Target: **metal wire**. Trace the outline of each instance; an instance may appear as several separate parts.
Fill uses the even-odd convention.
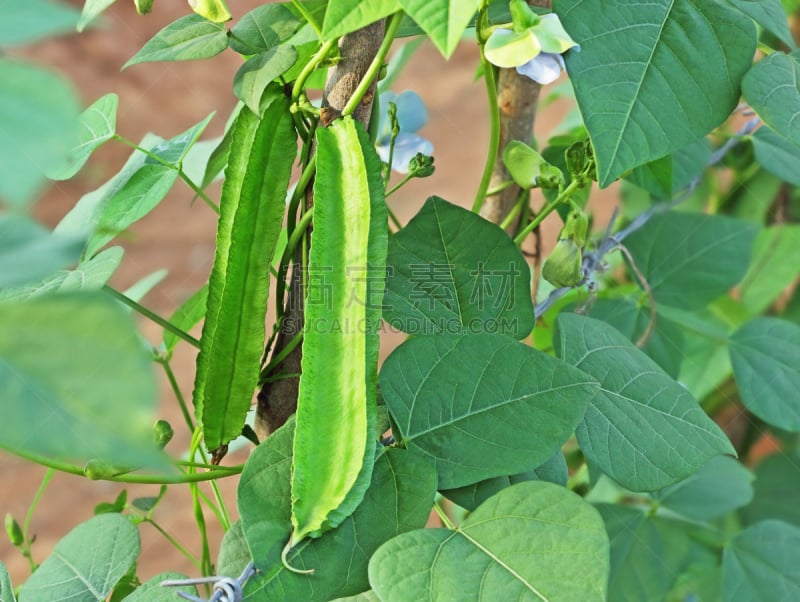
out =
[[[254,564],[250,561],[238,578],[219,576],[166,580],[159,583],[163,587],[182,587],[209,584],[213,584],[213,592],[210,598],[203,598],[181,591],[176,592],[178,596],[191,602],[242,602],[244,585],[257,571]]]

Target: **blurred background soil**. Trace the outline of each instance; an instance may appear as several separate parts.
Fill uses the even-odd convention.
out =
[[[140,64],[122,71],[121,66],[161,28],[190,11],[185,1],[159,0],[150,16],[137,16],[131,0],[120,0],[106,12],[100,27],[45,42],[18,53],[64,74],[75,84],[85,106],[110,91],[120,95],[117,132],[136,143],[149,131],[169,139],[216,111],[203,140],[219,136],[236,101],[231,90],[232,78],[242,59],[231,51],[203,61]],[[434,194],[468,207],[480,179],[488,136],[485,94],[481,81],[476,81],[477,48],[464,42],[448,63],[427,41],[418,51],[393,89],[413,89],[421,95],[429,109],[429,122],[420,133],[434,142],[437,172],[430,178],[412,182],[392,197],[390,205],[404,224],[419,208],[427,196]],[[171,193],[155,210],[114,243],[126,247],[125,259],[111,283],[123,290],[156,270],[166,269],[168,274],[144,299],[143,304],[166,317],[207,280],[213,258],[216,217],[202,202],[192,202],[193,192],[179,179]],[[96,503],[113,501],[123,486],[58,473],[51,481],[32,518],[32,532],[37,535],[33,550],[35,561],[43,562],[56,542],[78,524],[91,517]],[[53,184],[33,210],[38,218],[53,227],[83,194],[93,190],[119,170],[132,150],[113,140],[100,149],[73,180]],[[0,451],[0,513],[10,512],[21,524],[46,470]],[[155,512],[154,520],[189,550],[199,555],[200,547],[188,487],[174,486]],[[148,524],[140,527],[143,548],[138,573],[143,581],[162,571],[179,571],[195,576],[199,571]],[[161,417],[169,419],[179,433],[167,449],[177,456],[187,449],[189,436],[181,431],[180,413],[163,374],[154,367],[162,395]],[[172,363],[184,396],[191,400],[195,354],[185,343],[178,348]],[[30,575],[26,560],[2,536],[0,540],[0,558],[18,586]],[[540,111],[535,130],[541,141],[565,113],[565,104],[557,102]],[[215,557],[223,533],[211,513],[207,513],[212,553]],[[230,6],[237,18],[263,2],[255,0],[231,0]],[[220,482],[232,514],[235,519],[235,477]],[[152,344],[159,344],[162,329],[141,319],[141,331]],[[550,218],[544,224],[544,249],[551,247],[560,224]],[[158,486],[128,486],[128,498],[157,495]],[[595,205],[603,216],[609,214],[612,204],[605,193]],[[225,458],[226,465],[245,461],[246,449]],[[384,341],[383,356],[399,341],[395,338]],[[219,199],[219,182],[210,188],[210,197]],[[76,7],[83,6],[81,0],[71,0]]]

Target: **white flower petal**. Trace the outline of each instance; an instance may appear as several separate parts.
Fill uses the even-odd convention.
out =
[[[562,56],[558,54],[541,53],[529,61],[515,69],[522,75],[526,76],[542,85],[547,85],[557,80],[565,66]]]

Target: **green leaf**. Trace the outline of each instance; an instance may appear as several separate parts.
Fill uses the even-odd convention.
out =
[[[184,301],[181,305],[169,319],[169,322],[186,333],[202,320],[205,315],[208,295],[208,285],[206,284]],[[180,339],[171,331],[165,330],[163,337],[164,346],[167,354],[171,354]]]
[[[634,169],[626,178],[647,191],[656,198],[670,200],[675,194],[689,185],[694,179],[700,175],[708,164],[711,154],[711,149],[708,139],[702,138],[696,142],[677,150],[671,154],[638,167]]]
[[[740,301],[746,310],[755,315],[762,313],[791,285],[800,274],[800,225],[788,224],[776,224],[762,230],[756,239],[753,249],[753,256],[748,271],[740,283]]]
[[[217,563],[217,571],[219,575],[224,575],[234,577],[239,576],[246,566],[252,559],[245,537],[241,520],[236,520],[223,536]]]
[[[428,35],[433,43],[446,59],[451,56],[479,6],[481,0],[397,0],[400,6]]]
[[[744,522],[748,525],[767,519],[777,519],[800,527],[800,504],[796,504],[800,496],[800,462],[796,453],[790,454],[780,452],[769,456],[761,461],[755,469],[754,497],[751,503],[740,512]]]
[[[196,413],[202,423],[206,445],[213,451],[239,435],[257,383],[265,336],[265,316],[269,283],[265,276],[280,232],[285,206],[284,197],[295,155],[296,141],[287,99],[281,96],[269,108],[262,120],[248,110],[242,110],[238,115],[222,193],[215,259],[210,277],[206,316],[201,339],[193,397]]]
[[[314,186],[315,198],[312,245],[308,260],[308,291],[305,302],[302,366],[297,403],[297,418],[292,479],[292,547],[305,537],[317,537],[320,533],[335,527],[355,510],[369,485],[376,443],[377,375],[379,357],[379,334],[388,240],[384,192],[379,156],[362,125],[349,116],[317,130],[318,164]]]
[[[242,65],[234,76],[233,89],[236,96],[241,100],[256,114],[261,115],[270,101],[274,98],[276,90],[268,88],[269,84],[290,69],[297,60],[298,54],[294,47],[285,45],[279,45],[257,55],[248,60]],[[263,96],[267,96],[266,100],[262,101]]]
[[[800,76],[800,50],[796,50],[789,55],[779,52],[772,54],[753,65],[742,81],[742,94],[744,98],[768,126],[789,140],[794,141],[800,140],[800,123],[795,122],[795,116],[800,110],[800,85],[797,80]]]
[[[159,462],[152,440],[152,426],[156,395],[150,359],[125,311],[104,294],[83,294],[48,296],[24,301],[3,303],[0,307],[0,396],[4,401],[3,419],[0,423],[0,445],[11,451],[36,454],[58,459],[69,458],[83,461],[98,458],[119,464],[135,465]]]
[[[369,2],[352,2],[352,0],[329,0],[322,28],[322,40],[331,40],[357,30],[381,19],[398,10],[400,5],[397,0],[373,0]]]
[[[0,290],[33,282],[51,275],[58,270],[78,261],[83,245],[83,240],[77,237],[49,232],[37,223],[22,215],[14,213],[0,213]]]
[[[184,586],[179,588],[171,587],[164,587],[160,584],[166,580],[179,580],[188,578],[185,575],[173,572],[164,572],[153,577],[140,586],[131,594],[124,598],[124,602],[174,602],[178,599],[176,595],[178,591],[197,596],[197,589],[193,586]]]
[[[149,150],[152,154],[157,156],[162,160],[160,161],[149,155],[145,160],[145,164],[161,165],[165,162],[179,167],[181,163],[202,134],[215,114],[213,111],[211,114],[180,134],[170,139],[158,142]]]
[[[267,4],[258,7],[244,15],[231,30],[231,34],[229,42],[231,49],[244,55],[251,55],[266,51],[289,39],[297,30],[301,23],[286,6],[279,4]]]
[[[651,317],[649,307],[641,306],[635,299],[627,298],[599,299],[591,305],[588,315],[607,323],[617,329],[631,341],[635,343],[643,337],[650,327]],[[673,378],[677,378],[684,356],[683,334],[678,326],[664,316],[656,315],[652,330],[647,337],[642,350]]]
[[[228,161],[232,141],[233,125],[238,114],[243,106],[243,103],[239,102],[234,109],[231,114],[226,125],[225,133],[209,156],[204,171],[200,188],[204,189],[222,173]]]
[[[527,471],[543,463],[556,452],[572,433],[596,390],[589,377],[550,356],[503,335],[441,335],[410,338],[387,358],[381,371],[380,390],[396,427],[394,435],[400,444],[423,454],[436,462],[440,487],[448,489],[470,484],[484,479]]]
[[[638,509],[618,505],[600,504],[596,507],[602,515],[611,545],[611,567],[609,583],[609,600],[629,601],[664,600],[679,574],[689,551],[689,537],[676,523],[648,515]]]
[[[730,356],[734,374],[741,398],[748,409],[761,419],[781,429],[795,432],[800,431],[800,398],[797,394],[800,389],[800,364],[796,361],[800,356],[800,326],[784,320],[768,317],[758,317],[749,321],[731,336]]]
[[[384,301],[384,318],[395,328],[412,335],[437,333],[478,332],[505,333],[521,339],[529,334],[535,324],[530,289],[530,268],[521,253],[502,229],[467,210],[432,196],[408,225],[390,239],[389,247],[387,289]]]
[[[19,602],[42,602],[68,600],[105,600],[116,584],[128,571],[135,562],[140,550],[139,533],[131,521],[119,514],[102,514],[79,525],[57,543],[51,554],[25,583],[19,598]]]
[[[443,495],[468,511],[473,511],[489,498],[510,485],[526,481],[539,480],[551,482],[566,487],[568,475],[567,465],[563,453],[559,450],[543,464],[532,470],[508,476],[495,477],[478,482],[474,484],[452,489],[440,490]]]
[[[739,99],[739,81],[751,64],[756,45],[756,32],[751,20],[740,13],[713,0],[661,0],[645,3],[603,3],[584,0],[563,0],[555,5],[565,28],[582,49],[566,55],[567,66],[577,99],[594,147],[600,185],[604,188],[627,170],[664,156],[704,136],[727,118]]]
[[[88,24],[114,3],[117,0],[84,0],[84,6],[77,27],[78,32],[82,32]]]
[[[59,168],[49,171],[47,175],[52,179],[63,180],[71,178],[81,169],[94,151],[107,141],[112,138],[116,130],[116,117],[118,105],[118,95],[113,94],[107,94],[96,101],[81,114],[77,144],[72,149],[71,154],[67,162]]]
[[[76,93],[68,82],[55,74],[37,67],[6,59],[0,58],[0,79],[3,83],[0,89],[0,123],[4,124],[0,130],[0,201],[19,206],[29,203],[38,196],[45,182],[45,173],[62,165],[76,139],[79,109],[79,103]]]
[[[673,211],[652,218],[646,225],[626,238],[625,243],[639,269],[646,279],[657,302],[683,309],[698,309],[724,294],[739,282],[746,272],[750,258],[752,245],[758,230],[755,225],[720,215],[703,215]]]
[[[401,533],[424,526],[431,508],[436,487],[436,477],[432,465],[423,458],[404,450],[390,449],[381,454],[375,463],[370,486],[361,505],[340,526],[316,539],[307,539],[294,548],[290,562],[297,567],[316,567],[315,575],[300,575],[287,571],[280,563],[281,550],[290,537],[290,480],[293,421],[271,435],[254,450],[247,462],[239,486],[238,505],[245,536],[260,573],[248,585],[245,592],[254,599],[280,599],[325,602],[331,598],[355,594],[368,588],[367,564],[376,549],[383,543]]]
[[[740,532],[724,550],[723,561],[723,602],[770,602],[774,600],[791,600],[800,599],[800,575],[796,569],[800,560],[800,528],[780,521],[769,520],[760,522]]]
[[[664,487],[694,472],[716,455],[735,452],[728,438],[704,412],[690,394],[614,328],[602,322],[574,314],[558,315],[555,348],[560,357],[596,379],[600,386],[600,393],[593,398],[577,431],[578,442],[587,458],[620,484],[633,491],[650,491]]]
[[[526,482],[511,486],[486,501],[455,530],[426,529],[400,535],[381,546],[370,561],[369,576],[373,591],[385,602],[406,602],[410,600],[449,600],[457,591],[459,599],[482,601],[497,600],[500,592],[505,600],[577,601],[588,602],[604,600],[609,566],[609,544],[600,516],[593,507],[565,488],[546,482]]]
[[[753,474],[735,459],[725,456],[718,456],[713,458],[696,472],[685,479],[657,492],[652,496],[664,507],[692,520],[705,521],[713,520],[748,504],[753,497]]]
[[[73,31],[78,21],[80,13],[68,5],[51,0],[27,0],[14,5],[13,10],[8,7],[3,12],[3,17],[0,23],[0,48],[4,48],[33,42],[45,38]]]
[[[16,599],[13,588],[7,569],[4,564],[0,561],[0,601],[5,602],[16,602]]]
[[[794,186],[800,186],[800,147],[776,133],[768,127],[761,127],[752,137],[753,147],[757,161],[762,165],[764,169]]]
[[[797,48],[788,26],[787,18],[787,14],[780,0],[727,0],[731,5],[754,20],[759,25],[779,39],[782,42],[792,49]]]
[[[146,62],[165,61],[176,61],[209,58],[221,53],[228,45],[227,30],[223,24],[212,22],[199,15],[188,15],[178,19],[161,30],[152,38],[129,60],[123,65],[123,69],[135,64]]]
[[[330,602],[382,602],[380,598],[371,590],[370,590],[354,596],[343,598],[338,598]]]
[[[81,262],[74,270],[62,270],[54,273],[35,284],[31,284],[0,290],[0,301],[7,301],[20,300],[58,293],[62,293],[99,290],[105,285],[121,263],[124,252],[123,247],[111,247],[99,253],[94,257]],[[78,254],[83,245],[81,244],[74,249]],[[36,255],[25,255],[29,257],[36,257]],[[12,265],[19,265],[18,261]]]

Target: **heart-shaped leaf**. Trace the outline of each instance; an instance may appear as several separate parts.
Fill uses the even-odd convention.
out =
[[[460,600],[495,601],[501,591],[503,599],[574,602],[604,601],[609,567],[609,544],[601,518],[595,509],[575,494],[560,486],[543,482],[525,482],[508,487],[485,502],[455,530],[439,529],[418,530],[398,536],[380,547],[369,563],[369,578],[373,589],[384,602],[406,602],[410,600],[450,600],[456,591]]]

